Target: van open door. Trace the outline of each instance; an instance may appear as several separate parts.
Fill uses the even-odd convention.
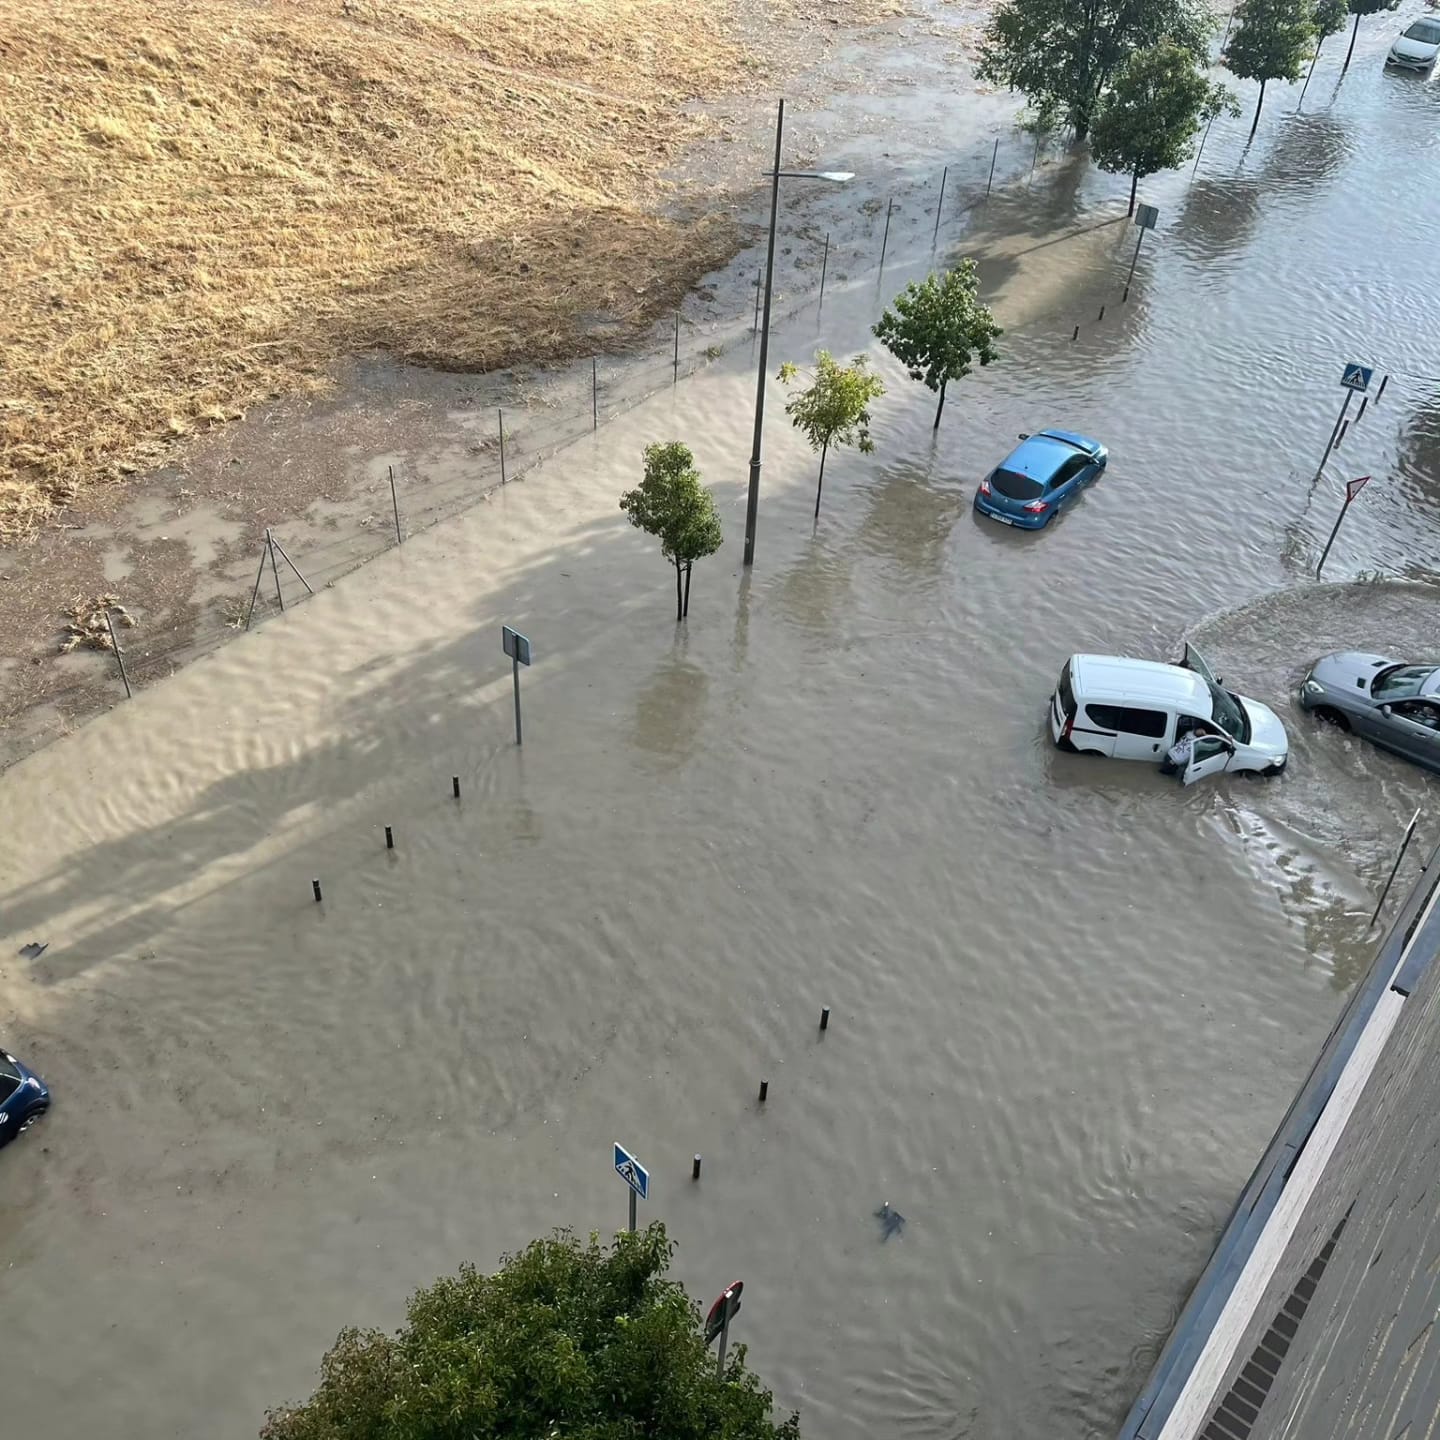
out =
[[[1196,673],[1209,684],[1223,687],[1222,683],[1201,654],[1190,644],[1186,641],[1180,665]]]
[[[1224,771],[1235,757],[1235,744],[1226,736],[1210,734],[1195,739],[1183,777],[1183,783],[1187,786],[1198,780]]]

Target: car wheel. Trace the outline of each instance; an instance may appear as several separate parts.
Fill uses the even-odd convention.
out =
[[[15,1131],[17,1136],[25,1133],[34,1126],[49,1107],[43,1105],[31,1110]]]
[[[1343,731],[1349,731],[1351,727],[1349,720],[1343,713],[1329,706],[1320,706],[1314,712],[1318,719]]]

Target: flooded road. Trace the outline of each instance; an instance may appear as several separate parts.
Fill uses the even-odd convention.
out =
[[[1282,94],[1243,158],[1244,122],[1215,127],[1196,183],[1182,172],[1144,187],[1162,214],[1126,306],[1117,305],[1134,233],[1111,218],[1120,182],[1072,166],[992,203],[952,248],[978,254],[1007,331],[1002,363],[955,386],[937,439],[930,396],[869,345],[892,391],[876,410],[875,455],[831,457],[820,523],[811,528],[814,466],[772,394],[756,571],[739,576],[752,375],[745,350],[626,415],[458,520],[430,531],[0,777],[4,1036],[51,1081],[57,1105],[38,1132],[0,1157],[0,1295],[14,1323],[0,1357],[7,1420],[28,1437],[254,1434],[265,1406],[308,1393],[320,1355],[342,1324],[395,1325],[406,1293],[466,1258],[485,1266],[554,1224],[608,1230],[626,1214],[608,1147],[618,1138],[652,1169],[651,1203],[680,1244],[678,1273],[702,1300],[742,1277],[747,1301],[735,1337],[813,1437],[1097,1436],[1114,1428],[1251,1164],[1369,954],[1364,923],[1404,822],[1436,789],[1422,772],[1305,721],[1290,698],[1310,659],[1327,649],[1434,650],[1439,484],[1432,464],[1440,343],[1425,320],[1438,202],[1415,180],[1434,169],[1440,89],[1378,69],[1387,38],[1374,22],[1339,93],[1332,56],[1296,118]],[[1291,768],[1281,780],[1177,787],[1147,767],[1092,764],[1053,751],[1043,705],[1064,657],[1081,648],[1167,658],[1186,634],[1291,728]],[[676,632],[667,567],[615,509],[648,440],[687,440],[721,503],[728,542],[695,572],[690,622]],[[972,516],[973,484],[1021,432],[1060,422],[1102,437],[1113,454],[1109,474],[1051,531],[1021,537]],[[861,349],[881,304],[926,262],[924,205],[916,201],[884,277],[853,278],[778,328],[774,360]],[[1317,487],[1311,485],[1349,358],[1393,378]],[[1320,586],[1306,583],[1349,473],[1376,475],[1331,554],[1329,579],[1377,569],[1411,578]],[[523,752],[514,747],[502,622],[531,636]],[[909,1218],[902,1238],[882,1244],[882,1202]]]

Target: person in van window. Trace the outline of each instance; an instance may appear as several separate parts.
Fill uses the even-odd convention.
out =
[[[1189,763],[1195,742],[1199,739],[1216,733],[1213,728],[1202,721],[1194,720],[1189,717],[1182,717],[1177,724],[1177,737],[1161,765],[1162,774],[1183,774]]]

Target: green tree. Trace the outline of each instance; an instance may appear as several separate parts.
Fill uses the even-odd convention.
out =
[[[1268,81],[1278,79],[1293,82],[1301,78],[1314,36],[1315,16],[1313,0],[1240,0],[1236,13],[1239,24],[1225,48],[1224,63],[1238,78],[1259,80],[1260,90],[1250,135],[1252,140],[1257,129]]]
[[[1315,68],[1324,40],[1341,29],[1349,12],[1347,0],[1315,0],[1312,15],[1312,28],[1315,40],[1312,56],[1300,97],[1302,102]]]
[[[978,300],[978,276],[974,262],[968,259],[939,278],[933,273],[920,283],[911,282],[874,326],[874,333],[906,368],[911,379],[920,380],[939,396],[933,428],[938,430],[948,383],[970,374],[972,358],[984,367],[998,358],[992,342],[1003,334],[990,309]]]
[[[856,356],[848,368],[837,363],[828,351],[821,350],[816,353],[812,383],[788,402],[785,411],[821,456],[814,514],[819,515],[826,457],[830,446],[854,445],[862,453],[870,453],[875,449],[869,435],[870,403],[886,392],[881,378],[869,372],[865,355]],[[800,375],[799,367],[792,363],[782,364],[778,377],[787,385]]]
[[[1133,216],[1139,179],[1157,171],[1178,166],[1192,153],[1191,141],[1203,123],[1234,103],[1225,87],[1212,84],[1199,69],[1192,53],[1181,46],[1162,44],[1133,53],[1115,76],[1113,85],[1102,98],[1095,114],[1091,139],[1091,154],[1101,170],[1131,175],[1129,212]]]
[[[1087,137],[1097,104],[1133,51],[1169,42],[1191,52],[1202,63],[1208,59],[1208,43],[1216,21],[1204,0],[1002,0],[989,22],[981,44],[977,74],[987,82],[1021,91],[1029,99],[1037,121],[1048,129],[1062,123],[1070,127],[1078,141]]]
[[[676,567],[677,621],[687,617],[692,562],[714,553],[722,543],[721,523],[711,495],[704,488],[691,450],[681,442],[648,445],[644,452],[644,473],[640,486],[623,494],[619,503],[633,525],[660,539],[663,556]]]
[[[1348,0],[1348,9],[1354,16],[1351,39],[1342,71],[1348,70],[1356,43],[1360,18],[1365,15],[1394,10],[1399,7],[1399,0]]]
[[[699,1313],[678,1282],[664,1278],[674,1249],[658,1222],[642,1232],[620,1234],[606,1250],[593,1235],[585,1246],[564,1230],[506,1258],[495,1275],[481,1275],[471,1264],[417,1292],[408,1303],[406,1323],[395,1334],[345,1329],[322,1361],[320,1385],[306,1403],[269,1412],[261,1440],[580,1440],[627,1440],[645,1435],[679,1440],[799,1440],[798,1417],[774,1422],[771,1395],[745,1366],[745,1346],[730,1350],[723,1379],[702,1337]]]

